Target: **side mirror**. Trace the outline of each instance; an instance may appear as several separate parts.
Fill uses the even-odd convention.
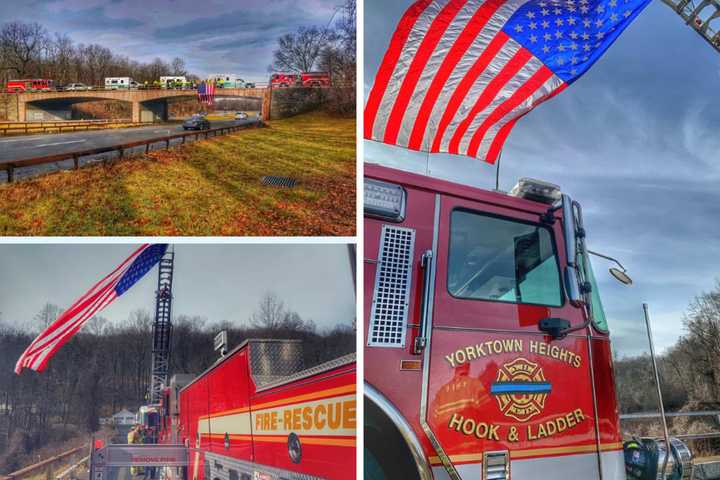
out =
[[[609,267],[609,272],[612,276],[625,285],[632,285],[633,282],[631,277],[629,277],[625,271],[613,267]]]
[[[562,194],[562,199],[563,233],[567,263],[565,270],[565,282],[566,292],[571,304],[575,306],[580,306],[583,302],[583,296],[580,290],[577,266],[577,231],[572,198],[566,194]]]

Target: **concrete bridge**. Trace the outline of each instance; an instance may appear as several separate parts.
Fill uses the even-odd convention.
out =
[[[83,91],[23,93],[17,94],[17,103],[18,121],[31,121],[35,118],[28,118],[28,111],[37,110],[45,112],[66,112],[70,110],[73,104],[92,101],[105,100],[111,100],[132,103],[132,122],[141,122],[167,120],[168,116],[167,99],[180,97],[197,98],[197,92],[192,90],[155,89],[149,90],[122,90],[99,90]],[[257,98],[262,100],[261,117],[266,119],[270,117],[271,90],[267,88],[242,88],[238,89],[216,89],[215,97],[226,97]]]

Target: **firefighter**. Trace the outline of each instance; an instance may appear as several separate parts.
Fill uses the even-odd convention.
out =
[[[127,436],[128,444],[140,444],[144,443],[143,432],[142,428],[140,424],[135,424],[129,432]],[[135,466],[130,467],[131,475],[145,475],[144,467]]]

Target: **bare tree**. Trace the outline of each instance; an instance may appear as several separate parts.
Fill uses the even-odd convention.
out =
[[[57,305],[46,303],[41,310],[41,311],[36,314],[34,318],[34,331],[41,331],[45,329],[56,320],[62,311]]]
[[[4,68],[14,71],[18,76],[23,77],[28,76],[34,63],[39,63],[43,50],[47,47],[48,41],[48,33],[42,25],[35,23],[10,22],[3,25],[2,29],[0,29],[0,50],[2,54]]]
[[[268,292],[263,297],[260,302],[257,310],[250,316],[250,324],[257,328],[278,329],[282,325],[285,314],[285,307],[283,302],[274,293]]]
[[[183,76],[187,75],[186,65],[184,60],[178,57],[176,57],[172,60],[171,65],[172,75],[177,76]]]
[[[273,54],[273,63],[271,68],[277,71],[302,72],[313,70],[319,57],[321,50],[327,43],[329,38],[332,34],[330,31],[316,27],[300,27],[296,33],[291,33],[284,35],[278,39],[278,47]]]

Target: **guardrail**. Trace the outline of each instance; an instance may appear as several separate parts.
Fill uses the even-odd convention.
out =
[[[223,127],[152,138],[123,144],[97,148],[93,149],[76,151],[52,155],[14,161],[0,164],[0,169],[4,169],[7,174],[7,179],[8,183],[14,182],[14,171],[18,168],[40,165],[73,159],[75,170],[80,167],[79,161],[81,157],[113,152],[118,152],[118,158],[122,159],[126,150],[128,149],[145,146],[145,153],[149,153],[150,145],[165,142],[165,149],[169,149],[171,140],[182,139],[182,144],[184,144],[187,137],[194,136],[196,141],[202,136],[206,139],[211,136],[223,135],[235,131],[261,125],[260,121],[246,124]]]
[[[669,413],[665,412],[665,417],[669,418],[680,417],[697,417],[710,416],[715,417],[715,421],[720,425],[720,410],[709,410],[707,411],[675,412]],[[637,413],[620,414],[620,420],[637,420],[662,418],[662,414],[655,412],[641,412]],[[674,437],[684,440],[699,440],[716,438],[720,438],[720,432],[703,432],[705,433],[687,434],[683,434],[671,435]]]
[[[113,125],[132,124],[132,126],[144,126],[151,125],[153,122],[144,122],[134,123],[129,119],[125,120],[104,120],[70,121],[36,122],[0,122],[0,135],[6,135],[9,133],[22,133],[26,134],[32,132],[37,133],[57,130],[57,132],[95,129]]]
[[[103,86],[91,87],[83,89],[75,89],[71,90],[59,89],[34,90],[26,91],[9,91],[5,88],[0,89],[0,93],[13,94],[36,93],[48,93],[59,92],[63,93],[78,92],[85,92],[89,91],[94,92],[99,92],[122,91],[128,90],[132,91],[143,90],[178,90],[197,91],[197,87],[176,87],[148,86],[141,85],[131,88],[124,87],[120,88],[107,88]],[[225,89],[252,88],[267,88],[270,84],[266,82],[250,82],[254,86],[236,87],[224,87],[216,86],[216,91]]]
[[[85,444],[37,463],[11,473],[6,476],[0,476],[0,480],[18,480],[35,472],[51,465],[55,462],[62,460],[88,448],[89,445]]]
[[[89,464],[90,455],[88,455],[78,461],[56,476],[56,480],[62,480],[66,478],[78,468],[87,463]]]

